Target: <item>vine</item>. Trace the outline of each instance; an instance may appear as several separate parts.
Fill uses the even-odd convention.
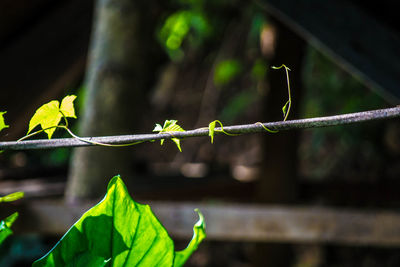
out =
[[[68,118],[72,118],[76,119],[75,111],[73,103],[76,98],[76,95],[68,95],[62,99],[61,103],[56,100],[51,101],[38,108],[29,123],[29,128],[26,136],[22,137],[17,141],[22,141],[27,139],[42,132],[46,133],[50,140],[57,127],[66,130],[73,138],[95,145],[110,147],[124,147],[139,144],[146,141],[139,141],[130,143],[116,144],[112,144],[94,141],[87,138],[80,137],[72,132],[68,127]],[[180,141],[181,139],[174,136],[176,132],[186,132],[181,126],[177,124],[177,120],[165,120],[164,125],[156,124],[152,132],[167,133],[171,135],[171,139],[176,145],[180,152],[182,152]],[[284,68],[286,73],[286,77],[288,93],[288,99],[282,109],[284,118],[283,121],[287,121],[291,106],[291,95],[289,75],[290,68],[283,64],[278,67],[272,66],[273,69],[279,69]],[[218,120],[214,120],[208,124],[208,134],[213,144],[215,132],[219,132],[231,136],[236,136],[240,134],[229,133],[224,130],[222,122]],[[256,122],[255,125],[261,125],[263,129],[271,133],[277,133],[278,131],[267,128],[262,122]],[[37,126],[41,126],[43,129],[33,132],[31,131]],[[163,145],[165,139],[161,139],[159,144]],[[63,119],[66,124],[59,124]],[[217,124],[219,124],[220,129],[215,129]],[[0,118],[0,128],[2,122]],[[148,141],[153,142],[156,140],[149,140]],[[1,116],[6,112],[2,112]]]

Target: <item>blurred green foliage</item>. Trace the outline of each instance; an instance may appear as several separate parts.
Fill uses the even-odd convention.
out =
[[[203,41],[206,38],[210,35],[212,28],[208,19],[206,13],[203,9],[204,0],[190,0],[186,1],[178,1],[182,8],[168,16],[162,26],[158,33],[158,37],[169,56],[174,61],[178,61],[182,59],[184,55],[184,51],[182,47],[184,40],[188,40],[191,46],[199,46]]]
[[[251,74],[252,78],[256,81],[262,81],[266,76],[268,68],[267,62],[263,59],[262,58],[258,58],[254,63],[253,67],[252,65]]]
[[[242,70],[242,66],[240,62],[238,60],[234,59],[230,59],[219,62],[216,66],[214,74],[214,81],[215,85],[220,86],[225,85],[232,81]]]
[[[232,124],[236,118],[240,116],[240,114],[243,114],[252,103],[256,100],[257,96],[256,92],[252,90],[246,90],[248,91],[243,91],[233,96],[229,101],[223,108],[220,114],[221,121],[223,121],[227,124]]]

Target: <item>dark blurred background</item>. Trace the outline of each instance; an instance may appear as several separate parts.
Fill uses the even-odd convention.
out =
[[[0,6],[0,111],[7,111],[5,118],[10,127],[0,133],[0,141],[16,140],[26,134],[29,120],[39,106],[53,99],[61,100],[65,95],[76,94],[77,120],[70,120],[72,130],[82,136],[150,133],[157,122],[161,124],[167,119],[176,119],[185,130],[201,127],[216,119],[228,125],[282,120],[282,107],[287,99],[285,71],[270,69],[285,63],[291,70],[292,109],[289,119],[324,116],[390,107],[399,104],[400,43],[397,13],[392,0],[369,4],[362,1],[286,1],[192,0],[146,1],[111,0],[86,1],[70,0],[51,1],[2,0]],[[208,138],[190,138],[181,142],[183,153],[171,142],[166,142],[161,148],[158,142],[141,144],[126,148],[89,148],[7,152],[0,153],[0,196],[22,189],[27,198],[0,208],[1,219],[16,208],[20,213],[13,236],[1,247],[0,266],[27,266],[50,249],[61,236],[61,232],[46,230],[46,225],[66,222],[61,218],[44,217],[31,206],[36,202],[78,206],[89,201],[97,201],[105,192],[107,183],[113,175],[121,174],[133,198],[139,202],[156,201],[171,203],[232,203],[286,207],[322,207],[371,212],[383,211],[398,212],[400,197],[397,189],[400,185],[400,124],[398,119],[329,128],[237,136],[217,136],[212,145]],[[389,245],[379,237],[361,245],[348,239],[327,241],[284,238],[280,240],[234,240],[208,237],[186,266],[400,266],[400,225],[394,225],[396,242]],[[177,248],[182,247],[188,241],[177,237]],[[57,130],[54,137],[69,137],[67,133]],[[34,138],[47,138],[43,135]]]

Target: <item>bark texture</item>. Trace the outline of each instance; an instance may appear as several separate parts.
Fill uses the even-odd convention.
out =
[[[95,13],[94,30],[90,51],[86,82],[85,110],[81,119],[80,136],[90,136],[124,134],[133,133],[137,130],[134,126],[145,113],[146,107],[146,92],[154,79],[154,75],[160,53],[154,37],[158,7],[156,1],[104,0],[98,0]],[[131,148],[111,148],[98,147],[94,148],[78,148],[74,151],[72,159],[66,194],[67,201],[72,202],[82,199],[100,197],[105,192],[107,183],[112,176],[120,174],[128,184],[134,178],[130,156]]]

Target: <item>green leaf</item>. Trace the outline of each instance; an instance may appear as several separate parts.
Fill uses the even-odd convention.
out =
[[[224,133],[225,134],[231,136],[236,136],[239,134],[232,134],[225,131],[224,131],[222,122],[218,120],[215,120],[210,123],[209,124],[209,135],[211,139],[211,143],[213,143],[215,132],[215,131]],[[219,124],[221,129],[219,130],[215,130],[216,124],[217,123]]]
[[[182,152],[182,150],[180,144],[180,139],[176,138],[172,138],[171,140],[175,143],[180,152]]]
[[[12,230],[9,228],[4,226],[4,221],[1,221],[0,224],[0,246],[3,243],[6,238],[13,234]]]
[[[285,118],[287,114],[287,109],[290,102],[288,100],[282,108],[283,116]]]
[[[173,137],[173,132],[183,132],[185,131],[182,127],[177,124],[177,120],[165,120],[163,127],[162,128],[160,124],[156,124],[155,129],[154,127],[153,132],[157,132],[161,133],[170,132]],[[182,151],[180,144],[180,139],[178,138],[171,138],[171,140],[175,143],[178,148],[181,153]],[[161,139],[160,142],[161,145],[163,145],[164,139]]]
[[[18,215],[18,212],[15,212],[9,216],[5,219],[4,220],[5,226],[9,228],[11,227],[14,222],[15,222],[18,217],[19,213]]]
[[[211,143],[213,143],[215,131],[216,122],[218,121],[214,120],[216,121],[211,121],[213,122],[209,123],[209,135],[211,139]]]
[[[163,130],[163,128],[160,124],[156,124],[155,128],[153,129],[153,133],[154,132],[158,131],[159,132]]]
[[[49,102],[45,104],[38,108],[33,116],[30,121],[29,125],[28,134],[37,126],[40,125],[44,131],[48,136],[50,140],[56,128],[60,122],[63,116],[68,117],[76,118],[75,111],[73,106],[73,102],[77,96],[71,95],[67,96],[62,100],[61,107],[59,101],[55,100]]]
[[[0,244],[9,236],[13,233],[11,229],[10,228],[17,218],[18,216],[18,212],[16,212],[9,216],[5,219],[0,222]]]
[[[199,216],[199,221],[194,225],[193,230],[194,234],[192,239],[188,246],[183,250],[181,251],[175,252],[175,254],[174,267],[178,267],[183,266],[183,265],[194,251],[197,250],[198,247],[202,240],[206,238],[205,228],[206,228],[204,217],[201,212],[197,209],[195,209]]]
[[[8,202],[15,201],[24,197],[24,192],[16,192],[12,193],[3,197],[0,197],[0,203],[3,202]]]
[[[109,183],[106,196],[103,200],[88,211],[79,219],[48,254],[34,263],[33,267],[44,266],[66,266],[70,264],[74,266],[127,266],[173,266],[175,254],[173,242],[164,228],[152,212],[149,206],[134,202],[129,195],[125,186],[119,176],[115,176]],[[190,243],[187,251],[177,255],[186,256],[186,252],[190,255],[202,240],[202,235],[199,231]],[[204,231],[204,226],[200,226]]]
[[[73,103],[76,98],[76,96],[74,95],[71,95],[64,97],[61,103],[60,110],[65,117],[77,118],[75,114],[74,104]]]
[[[4,129],[9,127],[10,126],[5,124],[4,115],[6,112],[5,110],[4,112],[0,112],[0,131]]]
[[[36,126],[40,125],[45,132],[48,136],[49,140],[50,139],[55,130],[55,125],[56,127],[59,123],[62,117],[62,115],[59,111],[59,101],[55,100],[43,105],[39,108],[38,108],[33,116],[30,121],[29,126],[28,135]],[[54,128],[49,128],[53,126]]]

